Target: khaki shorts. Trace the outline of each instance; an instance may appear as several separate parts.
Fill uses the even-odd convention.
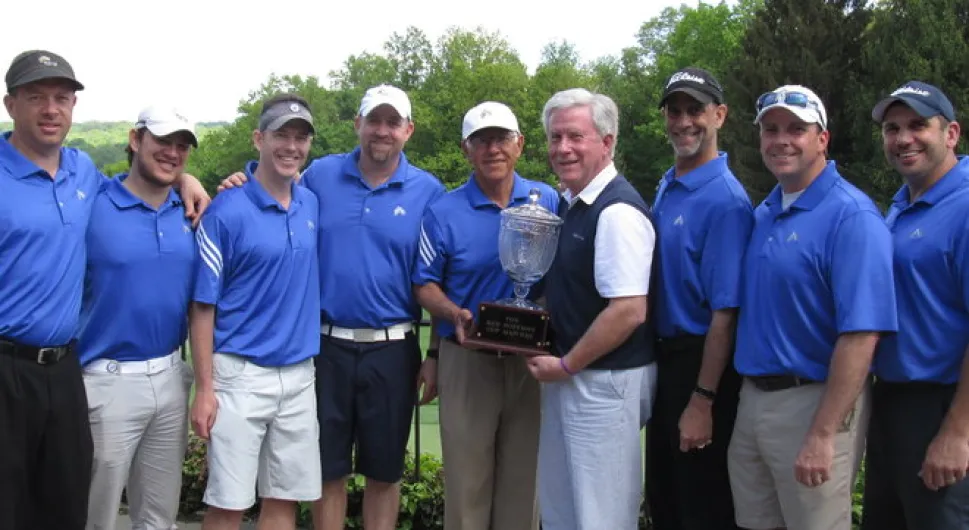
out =
[[[779,391],[764,392],[745,379],[741,392],[736,422],[728,453],[728,465],[738,526],[755,530],[785,527],[789,530],[851,530],[851,492],[863,452],[869,412],[870,389],[867,385],[836,435],[831,479],[819,487],[811,488],[797,482],[794,465],[826,387],[822,384],[807,385]]]
[[[256,485],[260,497],[296,501],[312,501],[320,498],[322,484],[319,453],[319,429],[316,410],[315,371],[312,359],[287,367],[261,367],[235,355],[216,353],[213,357],[213,381],[218,407],[215,423],[212,429],[208,451],[209,471],[208,481],[203,500],[208,505],[227,510],[245,510],[255,504]]]

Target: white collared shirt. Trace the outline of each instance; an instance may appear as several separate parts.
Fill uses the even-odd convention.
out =
[[[655,230],[645,215],[635,207],[626,203],[615,203],[603,209],[598,219],[595,240],[594,277],[597,290],[602,298],[612,298],[648,295],[652,261],[655,244]],[[591,206],[603,190],[618,174],[614,164],[610,162],[574,199],[569,189],[562,194],[571,207],[578,199]]]

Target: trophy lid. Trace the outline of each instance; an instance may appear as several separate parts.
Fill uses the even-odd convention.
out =
[[[538,188],[532,188],[529,192],[529,201],[525,204],[505,209],[501,211],[502,218],[512,218],[519,220],[541,225],[556,226],[562,224],[564,220],[550,211],[539,203],[541,192]]]

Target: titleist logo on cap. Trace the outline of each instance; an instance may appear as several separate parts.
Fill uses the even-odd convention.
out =
[[[891,96],[897,96],[901,94],[912,94],[924,97],[928,97],[931,95],[929,91],[924,90],[909,86],[905,86],[896,90],[892,92]]]
[[[673,75],[669,80],[666,86],[668,87],[674,83],[682,81],[687,81],[694,82],[700,84],[705,84],[705,80],[698,76],[691,74],[687,72],[680,72]]]

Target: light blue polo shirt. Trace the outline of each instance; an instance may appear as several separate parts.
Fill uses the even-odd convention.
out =
[[[969,339],[969,157],[961,156],[956,166],[912,204],[907,184],[896,193],[886,218],[894,243],[894,269],[899,325],[899,333],[881,340],[874,364],[875,375],[887,381],[901,382],[920,381],[947,384],[957,384]]]
[[[755,223],[744,261],[741,302],[735,359],[737,371],[745,376],[792,375],[820,381],[825,380],[838,335],[848,332],[893,332],[897,330],[892,265],[891,236],[877,208],[869,198],[839,175],[832,161],[785,212],[781,210],[782,193],[779,184],[754,211]]]
[[[194,301],[216,306],[214,351],[242,356],[261,366],[285,366],[295,364],[319,353],[319,272],[317,252],[319,206],[316,197],[306,189],[293,184],[291,204],[287,210],[271,197],[253,175],[257,162],[249,162],[245,169],[248,180],[244,185],[218,194],[205,213],[197,233],[199,255],[194,295]]]
[[[61,148],[59,169],[53,179],[8,142],[11,132],[0,134],[0,337],[36,347],[62,345],[73,339],[77,328],[86,258],[85,236],[96,196],[104,179],[87,154],[72,148]]]
[[[499,257],[499,234],[502,209],[485,196],[472,175],[466,183],[432,203],[424,215],[413,281],[417,286],[432,282],[438,284],[449,299],[459,307],[469,309],[477,320],[479,303],[495,301],[513,296],[513,282],[503,270]],[[524,179],[516,173],[509,207],[527,204],[530,190],[537,188],[541,193],[539,203],[554,214],[559,208],[559,194],[547,184]],[[454,337],[454,327],[451,321],[438,320],[436,331],[441,338]]]
[[[727,155],[721,152],[718,157],[676,178],[674,168],[669,169],[661,180],[652,212],[658,232],[658,271],[660,282],[655,315],[658,336],[666,338],[688,335],[702,335],[707,333],[714,311],[740,307],[740,280],[744,254],[753,226],[753,207],[746,192],[729,168]]]
[[[417,251],[421,220],[426,206],[444,193],[444,186],[431,174],[409,164],[406,157],[401,152],[398,168],[388,181],[376,188],[370,188],[358,169],[360,147],[349,153],[331,155],[314,160],[304,172],[300,182],[315,194],[320,200],[319,226],[320,230],[319,253],[322,318],[324,322],[347,328],[383,328],[420,319],[420,309],[412,293],[411,279]]]
[[[87,260],[77,346],[82,366],[96,359],[110,359],[118,361],[137,361],[157,358],[171,353],[184,343],[187,333],[187,316],[197,257],[195,235],[178,194],[172,189],[168,198],[157,210],[130,192],[118,178],[108,182],[95,201],[86,237]]]

